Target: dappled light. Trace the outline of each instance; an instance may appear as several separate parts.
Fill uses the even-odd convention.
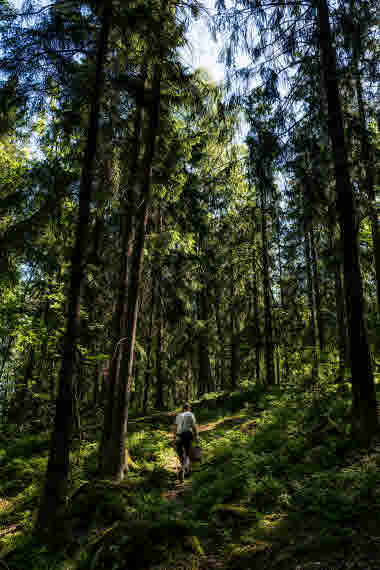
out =
[[[380,153],[378,1],[372,0],[136,0],[130,1],[0,0],[0,570],[380,570],[380,211],[378,166]]]

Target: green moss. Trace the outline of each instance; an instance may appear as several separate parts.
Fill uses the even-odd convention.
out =
[[[80,487],[70,500],[66,517],[71,523],[74,530],[88,528],[88,529],[101,524],[108,525],[115,521],[133,519],[136,515],[136,510],[133,506],[133,493],[131,493],[132,486],[126,486],[114,485],[108,481],[98,481],[91,483],[87,483]]]
[[[261,556],[269,553],[272,547],[271,543],[262,541],[257,541],[255,544],[246,546],[237,546],[232,549],[228,562],[229,568],[240,569],[245,569],[251,567],[247,565],[254,564],[258,564]]]
[[[133,568],[137,570],[146,570],[150,565],[162,563],[165,558],[170,556],[170,552],[176,549],[182,550],[190,545],[184,539],[189,536],[189,529],[183,521],[168,520],[157,522],[144,521],[122,522],[116,525],[92,545],[87,561],[80,567],[84,569],[97,568],[97,570],[119,568],[120,570]]]

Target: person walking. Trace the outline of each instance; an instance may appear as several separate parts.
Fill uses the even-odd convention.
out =
[[[191,468],[190,451],[193,439],[199,440],[199,431],[194,414],[191,411],[189,403],[185,403],[183,407],[183,412],[177,415],[173,427],[173,445],[177,452],[181,464],[179,476],[181,482],[183,482],[185,473],[190,472]]]

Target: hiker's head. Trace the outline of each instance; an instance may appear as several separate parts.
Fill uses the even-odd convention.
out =
[[[184,412],[185,411],[189,411],[190,409],[190,405],[189,403],[185,403],[183,407]]]

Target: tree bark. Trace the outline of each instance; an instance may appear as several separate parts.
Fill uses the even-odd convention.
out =
[[[364,443],[368,443],[376,432],[378,427],[376,396],[369,344],[364,314],[364,303],[357,237],[356,216],[352,184],[350,178],[344,131],[343,118],[337,76],[336,63],[336,53],[332,43],[327,0],[318,0],[319,36],[328,106],[328,118],[329,134],[331,139],[338,201],[338,212],[342,237],[344,256],[344,284],[348,321],[353,394],[353,412],[357,415],[359,436]]]
[[[282,263],[281,246],[280,223],[280,214],[281,213],[277,212],[276,226],[276,230],[278,242],[278,260],[279,268],[280,290],[280,298],[281,306],[284,312],[286,311],[286,307],[284,305],[283,277]],[[288,352],[289,348],[288,343],[286,331],[280,331],[279,338],[280,338],[279,343],[282,335],[283,346],[284,348],[284,363],[286,378],[289,378],[289,361]],[[280,367],[279,369],[279,374],[281,374]]]
[[[310,317],[311,342],[313,354],[312,377],[312,382],[315,383],[318,379],[318,361],[316,341],[316,333],[315,335],[316,328],[314,308],[314,303],[313,286],[311,262],[310,245],[310,240],[309,233],[306,229],[306,225],[305,223],[304,244],[306,265],[307,277],[307,294],[309,306]]]
[[[152,274],[152,288],[151,311],[150,317],[149,336],[147,350],[147,362],[146,367],[144,389],[142,407],[144,415],[147,413],[147,408],[149,392],[149,388],[151,377],[151,361],[153,341],[153,331],[155,315],[156,303],[156,288],[157,286],[154,282],[154,277]]]
[[[320,278],[318,267],[318,259],[316,247],[313,226],[310,229],[310,240],[312,260],[313,275],[313,279],[315,299],[316,317],[318,334],[319,346],[320,352],[323,352],[325,347],[325,335],[324,326],[321,308],[320,280]]]
[[[348,341],[346,331],[346,320],[345,309],[344,294],[341,276],[341,265],[337,258],[334,261],[335,297],[337,320],[338,352],[339,350],[339,363],[338,380],[343,383],[345,376],[345,371],[348,353]],[[334,249],[334,242],[332,232],[330,232],[330,247],[333,252]]]
[[[164,398],[163,387],[164,383],[162,362],[163,356],[163,338],[164,332],[163,311],[161,289],[160,283],[159,281],[158,290],[158,311],[157,334],[156,361],[156,388],[155,409],[164,409]],[[161,274],[161,271],[158,272]]]
[[[231,354],[230,369],[230,380],[232,389],[236,389],[240,373],[240,338],[237,321],[235,313],[235,287],[234,268],[232,250],[231,251],[230,269],[231,289],[230,321]]]
[[[205,327],[200,337],[199,345],[200,355],[200,375],[199,382],[202,387],[202,394],[212,390],[213,379],[212,375],[209,351],[209,320],[210,316],[209,312],[208,289],[207,284],[205,284],[199,295],[200,311],[200,317],[205,323]]]
[[[264,184],[265,177],[263,172],[261,172],[259,183],[261,208],[261,225],[262,241],[263,277],[264,301],[264,324],[265,346],[265,359],[267,379],[267,383],[271,385],[275,385],[274,353],[273,344],[273,332],[271,308],[271,300],[270,281],[269,270],[268,247],[267,232],[266,209],[266,202]]]
[[[158,328],[157,335],[156,360],[156,388],[155,409],[164,409],[164,396],[163,389],[164,383],[162,362],[163,356],[163,340],[164,332],[163,309],[162,286],[162,269],[161,262],[159,262],[159,266],[157,272],[157,282],[158,304],[158,320],[157,324]],[[158,232],[161,234],[163,230],[162,217],[161,212],[158,212]]]
[[[220,303],[218,297],[218,292],[216,290],[214,300],[215,298],[215,316],[218,334],[220,346],[219,346],[217,359],[218,365],[218,382],[217,389],[222,390],[224,386],[223,369],[223,348],[225,343],[223,333],[220,310]]]
[[[97,140],[99,127],[98,123],[104,84],[104,67],[111,27],[112,3],[107,1],[104,6],[98,44],[96,62],[96,74],[91,96],[87,141],[81,178],[79,201],[79,213],[76,231],[76,236],[71,265],[71,276],[68,300],[68,316],[64,344],[64,355],[59,380],[59,390],[56,405],[56,411],[52,436],[44,490],[37,518],[36,527],[37,532],[49,539],[53,538],[57,530],[56,523],[65,506],[69,469],[69,456],[73,424],[74,370],[74,365],[77,341],[79,334],[81,300],[80,295],[84,272],[84,259],[86,243],[90,219],[90,210],[93,176],[92,171],[97,148]]]
[[[252,285],[253,289],[252,293],[253,297],[253,312],[255,344],[255,368],[256,382],[260,383],[260,360],[261,352],[260,345],[261,347],[260,336],[259,312],[258,299],[257,267],[256,252],[256,245],[254,242],[252,253],[253,277],[253,281]]]
[[[106,460],[106,448],[111,437],[114,402],[120,379],[120,369],[123,345],[126,341],[126,324],[128,297],[128,282],[135,237],[135,222],[138,197],[137,177],[140,154],[142,126],[143,119],[141,106],[137,106],[134,123],[134,130],[131,167],[128,183],[127,203],[123,202],[121,206],[121,263],[119,279],[118,293],[113,315],[113,337],[111,349],[106,402],[102,438],[99,450],[99,461],[100,473],[107,469]]]
[[[142,165],[142,195],[143,203],[139,211],[137,231],[128,288],[128,303],[126,323],[126,341],[120,346],[121,356],[121,373],[117,396],[114,402],[114,409],[112,419],[112,432],[105,453],[106,459],[103,474],[119,483],[123,479],[126,466],[126,442],[130,389],[132,377],[140,292],[141,287],[145,240],[148,217],[151,200],[152,170],[156,149],[156,141],[159,128],[161,76],[162,72],[160,64],[156,64],[153,73],[152,89],[153,94],[146,134],[145,150]]]

